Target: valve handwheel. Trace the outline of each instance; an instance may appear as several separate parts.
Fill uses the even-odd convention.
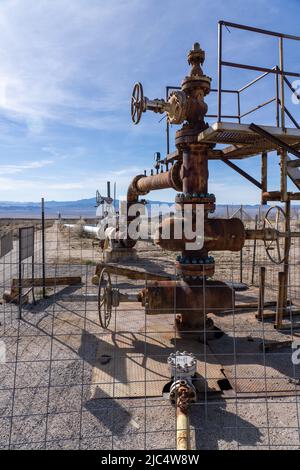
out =
[[[99,320],[102,328],[107,329],[109,325],[111,319],[112,313],[112,289],[111,278],[109,272],[104,268],[101,272],[99,277],[98,292],[98,308]]]
[[[142,84],[138,81],[134,86],[131,99],[131,117],[134,124],[138,124],[140,121],[142,114],[144,110],[144,97]]]
[[[264,230],[267,229],[271,229],[275,231],[275,236],[272,240],[268,240],[264,239],[264,243],[267,255],[272,262],[276,264],[282,264],[285,260],[284,248],[280,245],[280,228],[286,226],[286,215],[283,209],[279,206],[274,206],[269,209],[266,214],[264,218],[264,222],[263,226]],[[285,243],[289,243],[289,239],[285,239]],[[275,255],[270,254],[270,251],[274,251]],[[274,217],[270,217],[274,214]]]

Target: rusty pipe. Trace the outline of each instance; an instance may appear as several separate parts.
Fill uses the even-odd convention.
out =
[[[199,193],[207,193],[208,187],[208,179],[209,175],[208,168],[208,146],[190,144],[188,148],[183,149],[183,162],[181,170],[181,175],[183,186],[183,192],[188,194]]]
[[[177,450],[190,450],[190,432],[189,419],[188,412],[186,411],[182,411],[179,406],[177,406],[176,415],[176,446]]]
[[[159,190],[163,189],[172,188],[178,191],[182,191],[182,181],[180,175],[180,170],[181,164],[178,162],[176,162],[171,169],[162,173],[157,174],[149,176],[139,175],[135,177],[129,186],[127,193],[127,199],[128,203],[137,202],[138,196],[147,194],[153,190]]]
[[[203,248],[207,251],[223,251],[227,250],[232,251],[240,251],[244,245],[245,241],[245,231],[244,226],[241,220],[237,218],[229,219],[222,219],[212,218],[205,220],[204,229],[204,243]],[[186,243],[192,243],[196,241],[196,233],[192,240],[186,238],[184,232],[184,225],[185,219],[172,217],[164,220],[160,225],[154,236],[155,243],[167,251],[184,251]],[[196,230],[194,226],[192,230]]]
[[[213,313],[217,314],[232,307],[234,300],[234,291],[229,286],[222,282],[213,280],[197,281],[193,281],[192,285],[184,281],[177,281],[171,280],[169,281],[149,281],[146,288],[142,290],[140,297],[143,305],[146,307],[146,312],[151,315],[160,314],[170,314],[179,313],[189,320],[189,324],[196,328],[203,327],[203,322],[207,313]]]
[[[137,203],[140,195],[145,195],[154,190],[172,188],[178,191],[182,191],[182,181],[180,175],[181,167],[181,163],[176,162],[171,169],[165,172],[150,176],[138,175],[133,179],[128,188],[127,193],[127,228],[130,222],[134,220],[136,216],[129,217],[128,212],[131,206]],[[122,242],[127,248],[132,248],[136,244],[136,240],[132,240],[127,234],[127,239],[123,239]]]

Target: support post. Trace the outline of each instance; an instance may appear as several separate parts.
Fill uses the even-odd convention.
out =
[[[46,289],[45,280],[46,276],[45,271],[45,213],[44,198],[41,199],[41,204],[42,232],[42,276],[43,282],[42,289],[42,293],[44,300],[46,297]]]
[[[253,249],[252,267],[251,283],[253,286],[254,282],[255,269],[256,257],[256,249],[257,241],[256,237],[254,238]],[[258,216],[256,213],[255,220],[255,231],[257,230],[258,226]]]
[[[263,193],[267,192],[267,152],[262,152],[261,159],[261,185],[262,189],[261,198],[261,203],[262,205],[267,204],[267,200],[266,202],[263,197]]]
[[[285,233],[289,235],[285,237],[284,244],[284,275],[285,279],[284,286],[284,308],[288,307],[287,306],[288,296],[288,292],[289,270],[289,257],[291,240],[290,233],[290,225],[291,207],[291,203],[289,199],[285,204]]]
[[[280,152],[280,185],[281,197],[281,201],[285,202],[288,200],[287,189],[287,154],[286,150],[281,149]]]
[[[21,238],[21,229],[19,229],[19,241],[18,246],[19,250],[18,259],[18,320],[22,320],[22,262],[21,251],[22,247]]]
[[[222,102],[221,104],[222,96],[222,24],[223,23],[219,22],[218,27],[218,109],[217,118],[218,122],[221,122],[222,114]]]
[[[284,312],[284,300],[285,280],[285,273],[281,271],[281,272],[278,273],[278,293],[277,302],[276,315],[276,319],[275,328],[280,329],[282,325],[282,323]]]
[[[244,282],[243,281],[243,247],[240,251],[240,283]],[[243,208],[242,204],[240,209],[241,215],[241,220],[243,223]]]
[[[279,113],[280,108],[279,89],[279,68],[277,65],[275,69],[276,71],[275,78],[275,82],[276,100],[276,126],[279,127],[280,127],[280,111]]]
[[[284,70],[283,49],[283,39],[281,36],[279,39],[279,58],[280,78],[280,95],[281,115],[281,126],[284,131],[285,125],[285,106],[284,85]]]
[[[264,308],[265,287],[265,276],[266,268],[264,267],[260,267],[259,276],[259,288],[258,307],[257,318],[259,319],[263,318]]]

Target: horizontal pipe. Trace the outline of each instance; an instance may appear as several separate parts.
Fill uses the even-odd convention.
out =
[[[201,281],[195,281],[190,285],[184,281],[177,281],[171,280],[169,281],[149,281],[146,288],[142,289],[141,296],[142,305],[146,306],[146,313],[150,315],[165,314],[175,314],[179,313],[188,319],[189,327],[194,327],[203,330],[206,314],[211,313],[218,314],[233,307],[234,303],[234,290],[221,281],[209,280]]]
[[[208,251],[239,251],[243,248],[245,241],[245,231],[244,226],[241,220],[237,218],[227,219],[220,219],[210,218],[205,221],[204,228],[204,243],[203,248]],[[166,218],[162,223],[155,234],[153,241],[163,249],[169,251],[183,251],[187,243],[196,243],[196,235],[194,232],[194,238],[190,240],[187,239],[184,233],[185,224],[184,223],[184,219],[178,218]]]
[[[280,201],[281,199],[281,192],[279,191],[271,191],[267,192],[263,192],[262,197],[264,201]],[[291,192],[287,192],[288,200],[300,200],[300,194],[299,192],[295,193]]]
[[[168,170],[167,172],[161,173],[151,176],[146,176],[142,178],[137,181],[136,186],[138,193],[143,194],[147,193],[153,190],[157,190],[164,189],[171,187],[170,177],[170,173]]]

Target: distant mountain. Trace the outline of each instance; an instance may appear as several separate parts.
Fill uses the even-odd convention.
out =
[[[78,217],[96,217],[95,197],[83,199],[73,201],[45,201],[45,211],[46,217],[50,218],[57,217],[59,213],[65,218]],[[32,218],[36,218],[40,217],[41,210],[41,206],[40,202],[22,202],[0,201],[0,218],[24,218],[28,217]],[[230,216],[240,208],[240,205],[226,205],[222,204],[217,206],[215,216],[224,216],[228,212]],[[258,210],[259,205],[243,205],[243,209],[250,217],[254,217]],[[148,201],[149,206],[161,204],[171,206],[175,203],[173,202]],[[120,201],[116,201],[117,205]]]

